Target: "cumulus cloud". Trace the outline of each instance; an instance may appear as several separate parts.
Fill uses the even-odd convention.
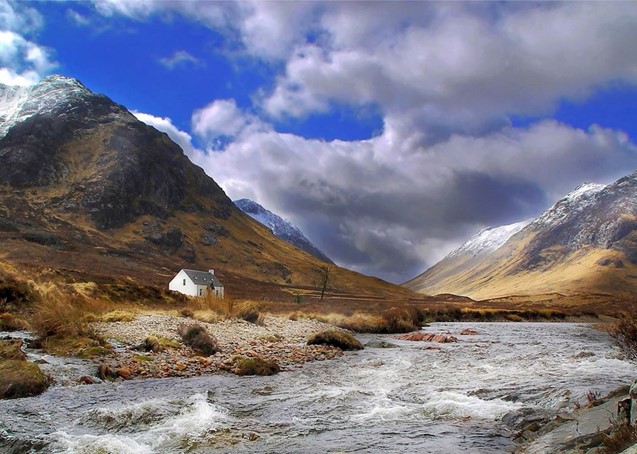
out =
[[[29,35],[34,33],[42,24],[42,19],[38,12],[21,4],[5,1],[0,1],[0,83],[8,85],[30,85],[36,82],[44,75],[48,73],[56,67],[56,63],[52,59],[50,50],[29,39]]]
[[[149,117],[144,120],[178,138],[191,159],[209,172],[232,198],[249,197],[297,223],[315,243],[340,264],[399,282],[417,274],[481,227],[529,219],[583,181],[608,182],[637,168],[637,148],[626,134],[596,124],[585,130],[547,119],[518,129],[510,125],[511,115],[546,115],[563,99],[579,100],[612,83],[637,84],[637,27],[637,6],[633,2],[493,3],[429,2],[306,2],[168,2],[105,0],[95,3],[103,13],[143,18],[153,14],[180,14],[222,32],[249,56],[268,61],[274,74],[271,85],[255,94],[255,105],[242,110],[233,99],[216,100],[192,113],[192,133],[206,145],[204,150],[193,146],[190,136],[177,130],[168,118]],[[277,132],[277,124],[288,116],[297,118],[330,111],[335,103],[355,108],[373,106],[383,118],[383,132],[362,141],[326,141]]]
[[[637,167],[637,148],[623,133],[594,126],[585,131],[549,120],[524,128],[505,127],[486,135],[476,136],[457,134],[420,152],[391,159],[387,151],[393,139],[386,133],[369,140],[352,142],[309,139],[268,129],[254,130],[241,134],[221,152],[208,152],[192,146],[191,136],[176,129],[170,120],[136,113],[138,118],[166,132],[182,146],[193,162],[203,167],[225,190],[231,198],[250,197],[292,220],[331,257],[344,266],[399,282],[416,274],[442,257],[452,248],[484,226],[514,222],[534,216],[583,181],[608,182]],[[233,118],[225,132],[236,132],[245,127],[243,122]],[[237,107],[226,101],[233,113]]]

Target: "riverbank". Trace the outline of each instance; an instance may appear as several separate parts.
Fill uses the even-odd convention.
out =
[[[94,323],[93,328],[97,334],[114,345],[113,354],[93,361],[109,368],[122,378],[185,377],[230,372],[237,357],[259,358],[276,363],[281,370],[288,370],[299,367],[306,362],[327,360],[342,355],[341,349],[320,345],[305,345],[312,334],[335,328],[331,325],[311,319],[291,320],[280,316],[263,315],[257,324],[238,319],[227,319],[209,323],[164,313],[137,314],[131,321],[102,322]],[[197,323],[216,339],[221,351],[213,355],[205,356],[184,345],[178,331],[181,326],[189,326]],[[160,351],[146,350],[142,345],[150,336],[170,341],[164,343],[169,345]]]

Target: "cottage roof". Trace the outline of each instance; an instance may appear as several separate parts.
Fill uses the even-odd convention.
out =
[[[223,284],[217,279],[215,275],[210,273],[207,271],[200,271],[196,270],[182,269],[186,274],[195,284],[202,285],[212,285],[215,287],[223,287]]]

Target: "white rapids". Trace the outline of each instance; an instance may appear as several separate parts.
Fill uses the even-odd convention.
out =
[[[513,429],[506,424],[506,416],[523,412],[560,412],[584,402],[589,391],[602,395],[631,382],[636,368],[622,359],[605,332],[592,329],[590,325],[566,323],[434,323],[426,331],[450,333],[461,339],[455,345],[400,341],[388,336],[360,336],[363,341],[379,337],[400,347],[352,352],[337,360],[307,364],[300,369],[270,377],[215,376],[186,379],[140,380],[111,384],[53,388],[37,397],[0,402],[0,452],[119,453],[177,453],[182,452],[293,453],[354,452],[361,453],[410,452],[433,453],[502,453],[514,450]],[[459,335],[463,328],[473,328],[479,335]]]

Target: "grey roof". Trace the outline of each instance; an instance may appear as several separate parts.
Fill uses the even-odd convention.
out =
[[[200,271],[196,270],[182,269],[186,274],[195,284],[202,285],[211,285],[211,284],[215,287],[223,287],[223,284],[219,281],[215,275],[210,273],[207,271]]]

